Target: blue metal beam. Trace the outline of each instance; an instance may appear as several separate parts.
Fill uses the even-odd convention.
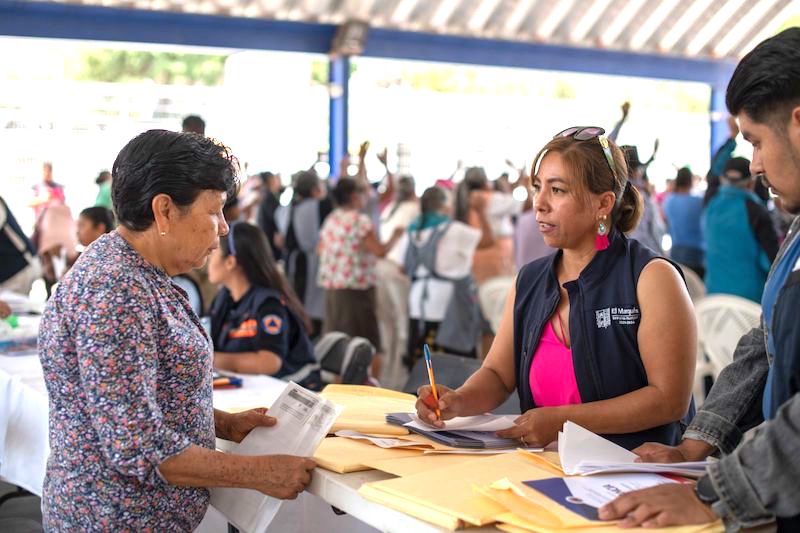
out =
[[[25,0],[0,0],[0,35],[165,44],[322,53],[328,52],[335,30],[334,26],[305,23],[144,10],[110,8],[72,4],[51,3]]]
[[[236,48],[327,53],[336,28],[332,25],[190,14],[170,12],[108,8],[94,6],[13,0],[0,0],[0,35],[175,44]],[[369,33],[364,56],[403,59],[633,76],[703,82],[722,89],[726,84],[736,64],[728,61],[698,60],[685,58],[497,40],[400,31],[374,28]]]
[[[329,63],[329,89],[330,93],[329,122],[329,162],[330,168],[329,177],[338,179],[341,162],[348,149],[348,122],[349,80],[350,60],[345,57],[337,57],[331,59]]]

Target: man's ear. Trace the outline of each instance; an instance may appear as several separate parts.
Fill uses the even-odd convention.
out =
[[[800,104],[799,106],[794,107],[791,111],[787,128],[787,133],[789,134],[789,138],[795,143],[795,148],[800,149]]]

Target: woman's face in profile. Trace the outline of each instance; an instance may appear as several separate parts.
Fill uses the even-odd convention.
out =
[[[539,228],[546,244],[551,247],[565,249],[576,248],[587,240],[593,240],[596,227],[596,222],[593,212],[582,198],[573,179],[568,175],[562,163],[561,155],[556,152],[550,152],[543,157],[536,174],[532,177],[533,204]]]
[[[229,229],[222,212],[226,196],[224,192],[213,190],[203,190],[188,208],[184,208],[170,231],[172,237],[171,242],[175,245],[169,252],[173,257],[173,263],[180,273],[187,272],[195,268],[202,267],[212,252],[219,247],[219,238],[227,234]]]

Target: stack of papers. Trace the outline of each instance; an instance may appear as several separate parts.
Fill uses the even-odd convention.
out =
[[[589,475],[632,472],[672,474],[693,478],[698,478],[703,476],[709,463],[707,461],[676,463],[636,463],[637,455],[599,436],[572,422],[564,423],[563,431],[559,433],[558,442],[558,450],[562,468],[566,475]]]
[[[443,431],[464,430],[473,431],[494,432],[510,428],[514,426],[514,421],[519,415],[497,415],[487,414],[474,416],[458,417],[443,422],[443,427],[439,428],[426,423],[415,414],[410,413],[411,421],[405,424],[406,427],[430,431]]]
[[[335,422],[332,431],[351,430],[369,434],[377,434],[389,436],[396,435],[406,435],[410,432],[401,425],[393,425],[386,422],[385,417],[386,413],[401,411],[406,412],[415,410],[416,396],[404,393],[375,387],[356,385],[341,385],[334,384],[326,386],[319,395],[344,409]]]
[[[507,511],[496,516],[497,528],[504,531],[546,533],[568,531],[591,531],[599,533],[624,532],[613,522],[600,521],[597,516],[598,508],[613,499],[621,493],[675,481],[662,476],[649,474],[629,474],[625,475],[535,479],[520,482],[510,477],[476,489],[478,493],[494,502]],[[725,530],[720,520],[707,524],[665,528],[658,531],[672,533],[721,533]]]
[[[505,508],[488,498],[476,493],[475,487],[490,485],[495,480],[510,477],[517,481],[552,477],[552,472],[540,466],[530,453],[518,452],[477,458],[399,478],[363,484],[359,492],[365,498],[448,529],[453,530],[466,525],[482,526],[494,522],[497,516],[505,512]]]
[[[509,417],[513,420],[509,424],[507,415],[486,415],[479,417],[472,417],[456,418],[447,422],[445,428],[439,428],[428,425],[418,419],[414,414],[406,412],[390,413],[386,415],[386,421],[391,424],[404,427],[431,440],[453,448],[482,449],[515,448],[520,447],[520,440],[501,438],[495,435],[496,431],[510,427],[513,423],[514,416]],[[479,419],[471,421],[466,419]]]

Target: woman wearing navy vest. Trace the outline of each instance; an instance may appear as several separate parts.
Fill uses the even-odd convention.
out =
[[[696,327],[693,309],[679,268],[635,240],[624,236],[636,226],[643,208],[637,190],[628,183],[624,156],[616,145],[604,137],[600,127],[574,127],[557,134],[537,155],[532,170],[534,207],[539,228],[547,245],[559,249],[555,254],[527,264],[520,271],[508,298],[499,332],[482,367],[455,391],[437,385],[442,419],[484,413],[501,405],[516,388],[522,413],[512,428],[498,433],[499,437],[517,438],[527,445],[544,446],[555,440],[565,421],[570,420],[631,450],[650,440],[672,445],[680,441],[683,418],[692,416],[691,397],[696,348]],[[431,394],[430,387],[421,387],[417,404],[419,416],[437,426],[442,424],[422,400]]]
[[[265,374],[284,379],[291,379],[313,390],[321,386],[317,370],[309,374],[302,369],[315,362],[312,345],[306,333],[310,330],[309,321],[299,301],[278,269],[262,229],[248,223],[234,222],[230,227],[227,239],[221,239],[220,246],[210,256],[208,272],[210,282],[224,285],[211,305],[211,336],[215,351],[214,368],[247,374]]]

